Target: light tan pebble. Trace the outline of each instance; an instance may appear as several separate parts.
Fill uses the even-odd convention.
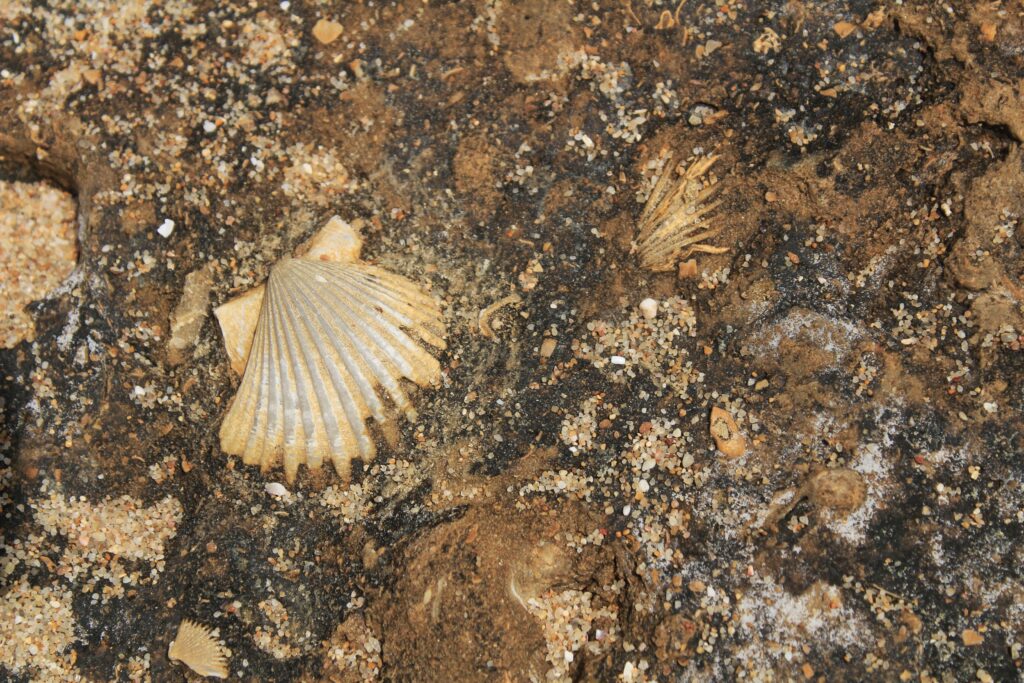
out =
[[[963,644],[968,647],[981,645],[984,641],[984,637],[978,632],[972,629],[965,629],[961,635]]]
[[[557,340],[551,337],[545,337],[540,348],[539,354],[541,358],[550,358],[553,354],[557,347]]]
[[[322,44],[326,45],[335,41],[343,33],[343,27],[340,23],[330,20],[321,18],[315,25],[312,32],[314,37]]]
[[[845,38],[856,30],[856,25],[847,21],[840,21],[833,24],[833,29],[840,38]]]
[[[276,497],[286,497],[290,495],[290,493],[286,487],[277,482],[268,482],[265,486],[265,492],[270,495]]]

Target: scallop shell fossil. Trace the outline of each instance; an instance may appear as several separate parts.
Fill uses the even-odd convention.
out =
[[[226,652],[224,648],[207,627],[186,619],[180,623],[175,638],[170,644],[168,652],[169,659],[182,662],[197,674],[210,677],[227,678],[229,674]]]
[[[708,172],[718,158],[714,155],[699,156],[680,174],[678,165],[674,164],[671,152],[663,152],[665,159],[662,173],[649,196],[639,221],[637,244],[641,265],[649,270],[658,271],[672,270],[677,262],[695,252],[724,253],[728,248],[709,245],[705,242],[719,233],[722,227],[711,227],[708,216],[721,202],[715,199],[720,188],[718,180]]]
[[[412,422],[417,416],[400,382],[404,378],[424,387],[440,378],[440,364],[422,343],[445,349],[443,316],[436,302],[409,280],[358,260],[361,243],[357,230],[335,216],[298,257],[284,259],[273,267],[266,284],[216,309],[233,367],[245,367],[241,384],[220,428],[221,449],[228,454],[241,455],[246,464],[260,464],[263,471],[282,463],[288,483],[293,481],[301,463],[315,470],[328,458],[342,478],[348,480],[353,457],[369,462],[375,455],[375,444],[365,422],[371,415],[391,442],[398,432],[385,397]]]

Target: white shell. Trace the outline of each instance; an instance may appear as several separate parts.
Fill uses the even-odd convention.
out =
[[[264,471],[282,462],[287,481],[293,481],[300,463],[317,470],[329,458],[340,475],[347,480],[353,457],[368,462],[375,456],[375,445],[364,420],[371,416],[386,429],[394,430],[391,413],[382,399],[382,393],[411,420],[416,415],[399,381],[404,377],[424,387],[440,378],[440,364],[420,342],[444,348],[444,324],[439,306],[412,282],[377,267],[361,263],[288,258],[275,265],[269,277],[242,382],[220,429],[221,448],[228,454],[241,455],[246,464],[260,464]]]
[[[282,498],[290,496],[290,493],[286,487],[277,482],[269,482],[265,484],[265,492],[269,495],[276,497],[282,497]]]
[[[229,674],[225,650],[208,628],[186,619],[181,622],[174,640],[170,644],[168,652],[169,659],[182,662],[199,675],[218,678],[227,678]]]
[[[720,188],[715,177],[705,178],[718,156],[700,156],[679,176],[670,152],[666,159],[662,173],[650,195],[640,219],[637,240],[641,266],[654,271],[664,271],[673,269],[677,261],[696,251],[711,253],[723,253],[726,249],[702,244],[720,231],[721,227],[709,227],[708,214],[719,205],[719,201],[711,201]]]

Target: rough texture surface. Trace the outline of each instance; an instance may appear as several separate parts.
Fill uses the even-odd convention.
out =
[[[2,297],[0,312],[0,348],[10,348],[23,340],[32,340],[35,332],[32,319],[25,306],[47,295],[66,279],[74,268],[77,253],[75,237],[75,204],[70,194],[47,184],[0,181],[0,290]]]
[[[230,652],[230,676],[250,680],[437,680],[624,680],[1013,680],[1021,675],[1024,622],[1024,453],[1021,87],[1024,23],[1018,3],[979,1],[653,1],[275,2],[16,0],[0,3],[0,180],[57,184],[77,200],[80,256],[75,282],[30,307],[36,338],[2,351],[0,679],[180,681],[190,675],[166,653],[183,618],[215,628]],[[442,302],[450,337],[438,387],[411,390],[420,416],[392,441],[377,433],[378,458],[344,486],[329,469],[287,487],[221,452],[216,435],[237,382],[210,309],[253,287],[331,216],[366,221],[362,258],[424,285]],[[682,164],[713,154],[721,202],[709,216],[721,254],[697,252],[679,269],[654,275],[640,267],[633,240],[666,149]],[[735,458],[716,450],[711,408],[728,413],[745,447]]]

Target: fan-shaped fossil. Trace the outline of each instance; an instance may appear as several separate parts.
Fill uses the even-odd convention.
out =
[[[641,266],[654,271],[671,271],[677,262],[695,252],[723,253],[729,249],[710,245],[705,242],[720,232],[721,226],[711,228],[708,216],[721,202],[715,198],[720,188],[717,179],[707,172],[719,157],[699,155],[683,172],[673,161],[671,152],[663,153],[665,160],[662,172],[647,200],[639,221],[637,243]]]
[[[327,458],[344,479],[349,478],[351,459],[372,460],[376,447],[365,420],[372,416],[391,440],[396,432],[391,411],[383,395],[411,421],[417,416],[401,384],[402,377],[424,387],[440,378],[440,365],[422,343],[445,349],[443,317],[437,304],[411,281],[357,260],[361,241],[355,229],[335,217],[297,258],[285,258],[273,267],[266,285],[216,309],[227,347],[235,367],[244,366],[242,382],[219,431],[223,452],[241,456],[246,464],[260,464],[263,470],[282,463],[287,481],[293,481],[300,463],[317,470]],[[258,318],[252,322],[258,300]]]
[[[208,628],[187,619],[181,622],[174,640],[170,644],[168,652],[169,659],[182,662],[199,675],[220,678],[227,678],[229,673],[225,649]]]

